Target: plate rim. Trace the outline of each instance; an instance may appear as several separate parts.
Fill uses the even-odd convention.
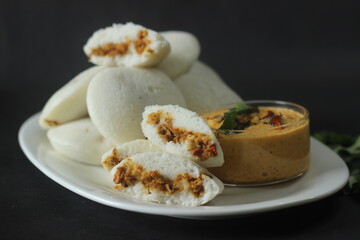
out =
[[[124,210],[142,213],[185,218],[211,218],[235,216],[271,211],[305,204],[325,198],[340,190],[346,183],[349,176],[349,172],[347,166],[343,161],[336,153],[332,152],[337,160],[340,160],[341,164],[345,171],[345,174],[337,186],[323,194],[319,195],[291,201],[282,202],[277,199],[273,199],[260,202],[255,202],[243,204],[224,206],[208,206],[186,207],[172,206],[148,203],[135,200],[124,199],[127,201],[112,200],[95,195],[78,186],[77,186],[58,175],[55,171],[41,164],[28,147],[25,141],[25,134],[28,130],[38,119],[40,115],[40,111],[26,119],[22,124],[18,133],[18,139],[20,147],[30,162],[39,170],[49,178],[65,188],[81,196],[96,202],[112,207]],[[311,141],[324,146],[329,150],[333,151],[325,145],[311,136]],[[38,125],[37,123],[37,127],[42,130]]]

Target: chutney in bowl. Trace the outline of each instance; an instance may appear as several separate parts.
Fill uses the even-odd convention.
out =
[[[308,170],[310,159],[310,145],[309,112],[303,107],[297,104],[282,101],[266,100],[260,100],[256,101],[248,101],[241,104],[207,113],[202,116],[215,133],[224,153],[224,157],[225,161],[223,166],[208,169],[212,173],[228,185],[241,186],[250,186],[271,184],[286,181],[303,175]]]

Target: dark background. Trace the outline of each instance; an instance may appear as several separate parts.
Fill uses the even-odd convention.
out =
[[[220,221],[201,221],[185,220],[127,212],[104,206],[81,197],[65,189],[46,177],[29,162],[19,148],[17,140],[17,132],[21,124],[27,117],[40,110],[51,94],[82,70],[90,66],[82,50],[83,45],[95,30],[116,23],[131,21],[159,31],[168,30],[183,30],[191,32],[199,38],[202,48],[200,59],[214,68],[245,100],[260,99],[275,99],[291,101],[304,105],[310,110],[312,131],[329,130],[355,135],[360,134],[359,114],[360,66],[360,1],[144,1],[40,1],[0,0],[0,109],[2,109],[0,129],[0,162],[0,239],[66,239],[104,239],[109,237],[123,239],[239,239],[263,238],[280,239],[360,239],[360,200],[339,193],[318,202],[284,210]]]

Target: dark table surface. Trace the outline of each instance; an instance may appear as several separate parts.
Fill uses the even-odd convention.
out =
[[[341,191],[323,200],[292,208],[222,220],[189,220],[136,213],[108,207],[82,197],[66,189],[47,177],[29,162],[19,147],[17,135],[21,123],[30,116],[41,109],[50,95],[79,72],[90,65],[82,51],[82,47],[94,30],[118,22],[132,21],[160,31],[176,29],[192,32],[199,38],[202,48],[200,59],[216,69],[226,82],[245,99],[278,99],[296,102],[305,106],[310,110],[312,131],[329,130],[355,135],[360,134],[359,114],[360,66],[360,3],[355,1],[184,1],[176,3],[169,1],[8,1],[0,0],[0,106],[2,110],[0,129],[1,156],[0,179],[0,239],[211,239],[360,239],[360,198],[342,195]]]

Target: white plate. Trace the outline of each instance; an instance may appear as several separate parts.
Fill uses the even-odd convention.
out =
[[[223,193],[204,206],[192,207],[185,207],[169,206],[152,203],[147,203],[126,198],[113,189],[113,185],[109,174],[101,167],[86,165],[72,161],[60,155],[53,150],[46,137],[46,132],[38,126],[39,114],[35,114],[23,123],[19,132],[19,140],[21,148],[33,164],[47,176],[66,188],[80,195],[97,202],[113,207],[137,212],[187,218],[219,218],[238,215],[256,213],[289,207],[311,202],[329,196],[342,188],[347,181],[349,174],[348,170],[342,159],[327,147],[315,139],[311,139],[311,162],[309,170],[305,175],[295,180],[285,183],[261,187],[250,187],[244,188],[226,187]]]

